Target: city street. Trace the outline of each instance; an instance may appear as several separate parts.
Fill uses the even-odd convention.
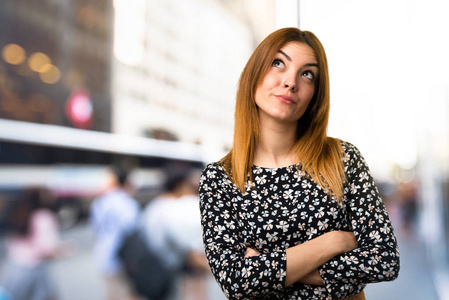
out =
[[[94,260],[93,251],[94,236],[87,224],[82,223],[70,229],[63,231],[62,236],[63,240],[74,245],[73,254],[68,257],[55,260],[52,264],[51,269],[53,274],[53,278],[56,282],[61,297],[57,300],[102,300],[104,293],[104,283],[100,273],[97,271]],[[227,299],[222,294],[212,277],[208,281],[208,299],[221,300]],[[4,241],[0,240],[0,271],[4,260]]]
[[[251,257],[253,246],[262,252],[314,238],[325,232],[353,226],[359,247],[374,247],[355,256],[329,262],[328,279],[337,278],[340,291],[355,291],[346,279],[362,285],[365,281],[398,278],[392,282],[370,283],[364,290],[367,300],[449,300],[449,71],[449,38],[449,1],[437,0],[392,1],[208,0],[86,0],[50,0],[32,1],[2,0],[0,11],[0,231],[0,294],[7,286],[17,300],[31,300],[29,294],[60,300],[132,300],[121,278],[105,275],[119,267],[107,253],[109,249],[125,245],[114,232],[127,230],[140,220],[138,211],[159,196],[154,206],[160,210],[149,213],[146,239],[167,265],[186,267],[180,276],[169,280],[180,300],[226,300],[203,257],[186,249],[203,250],[200,231],[178,222],[186,215],[199,228],[198,199],[201,198],[204,238],[214,251],[219,279],[241,294],[249,295],[255,289],[271,288],[272,277],[280,274],[279,252],[244,260],[243,253]],[[317,282],[315,276],[295,278],[295,266],[306,274],[331,256],[356,247],[352,234],[337,233],[306,254],[300,247],[289,251],[289,280]],[[127,271],[149,271],[156,261],[139,259],[127,265]],[[320,288],[293,290],[294,286],[281,292],[313,298],[324,294]],[[142,280],[144,288],[150,282],[159,283],[164,271]],[[61,256],[57,245],[58,233],[69,251]],[[49,269],[58,291],[56,298],[48,281]],[[401,268],[398,275],[398,256],[393,231],[398,241]],[[389,218],[378,204],[377,194],[382,198]],[[19,237],[6,243],[6,233]],[[49,208],[58,214],[54,217],[42,211]],[[174,199],[193,201],[188,207]],[[131,250],[148,250],[131,244]],[[7,265],[6,252],[11,253],[11,262]],[[337,207],[332,200],[344,199]],[[89,217],[98,227],[90,228]],[[303,267],[316,259],[319,263]]]
[[[56,260],[52,265],[53,274],[58,286],[61,295],[60,300],[101,300],[104,292],[104,288],[102,278],[95,267],[92,253],[93,237],[92,233],[86,224],[80,224],[75,227],[63,232],[63,240],[70,241],[78,247],[73,254],[69,257]],[[377,283],[368,285],[365,291],[367,299],[372,300],[384,300],[388,299],[401,300],[435,300],[439,299],[433,282],[433,275],[426,260],[426,255],[425,250],[421,242],[413,237],[406,241],[400,239],[401,265],[400,277],[394,282]],[[213,300],[227,299],[222,294],[214,280],[211,277],[208,283],[208,299]]]

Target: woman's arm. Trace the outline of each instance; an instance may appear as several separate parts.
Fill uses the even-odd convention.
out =
[[[285,286],[288,286],[308,275],[318,268],[335,256],[349,251],[355,249],[357,245],[354,234],[351,232],[339,231],[333,231],[324,234],[309,241],[290,248],[286,250],[287,254],[287,275],[285,283]]]
[[[311,240],[296,246],[290,248],[286,250],[287,256],[287,271],[285,283],[285,286],[289,286],[295,282],[300,282],[305,284],[324,285],[324,284],[317,270],[317,268],[325,263],[333,257],[339,254],[347,252],[356,248],[357,244],[354,234],[352,232],[338,231],[333,231],[324,234]],[[254,256],[260,254],[258,251],[251,248],[247,248],[245,257]]]
[[[199,192],[202,230],[206,255],[212,272],[221,288],[228,298],[241,299],[262,296],[281,291],[287,286],[310,273],[336,255],[353,249],[357,246],[353,233],[340,231],[330,232],[304,243],[285,250],[274,251],[254,256],[245,256],[247,250],[246,229],[240,222],[238,216],[240,194],[236,190],[222,168],[216,165],[209,165],[202,173]]]
[[[245,228],[239,222],[237,210],[240,195],[232,190],[234,186],[221,167],[215,164],[210,164],[202,173],[199,190],[201,218],[204,245],[207,259],[214,277],[226,296],[231,299],[246,299],[265,295],[283,290],[286,274],[286,250],[275,251],[250,257],[244,257],[247,248]]]
[[[343,298],[353,293],[354,286],[368,283],[393,280],[397,278],[399,271],[399,252],[395,235],[390,219],[365,161],[356,147],[346,143],[344,163],[348,181],[344,196],[344,205],[347,212],[349,221],[358,243],[358,248],[333,258],[318,269],[328,291],[334,298]]]

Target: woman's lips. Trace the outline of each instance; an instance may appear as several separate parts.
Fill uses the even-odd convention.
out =
[[[289,96],[285,95],[275,95],[275,97],[279,99],[282,102],[286,104],[293,104],[297,103]]]

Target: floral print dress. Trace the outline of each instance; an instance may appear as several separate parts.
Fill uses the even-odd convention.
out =
[[[203,171],[200,182],[200,206],[205,250],[212,272],[225,295],[230,299],[336,299],[348,297],[362,291],[367,283],[393,280],[397,278],[399,270],[399,253],[392,225],[366,163],[356,147],[351,144],[342,142],[344,153],[344,166],[347,179],[342,203],[338,204],[334,197],[329,197],[321,187],[302,171],[300,164],[281,168],[265,168],[252,166],[253,183],[249,184],[245,193],[241,193],[226,174],[224,168],[217,163],[209,164]],[[286,273],[286,249],[305,242],[333,230],[353,231],[358,242],[358,248],[346,253],[336,256],[317,269],[326,285],[319,286],[296,283],[284,288]],[[255,249],[262,254],[245,258],[246,247]]]

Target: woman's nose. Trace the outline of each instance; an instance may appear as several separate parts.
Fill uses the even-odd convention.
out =
[[[293,91],[295,91],[297,87],[295,81],[293,80],[284,80],[283,83],[284,87],[291,89]]]

